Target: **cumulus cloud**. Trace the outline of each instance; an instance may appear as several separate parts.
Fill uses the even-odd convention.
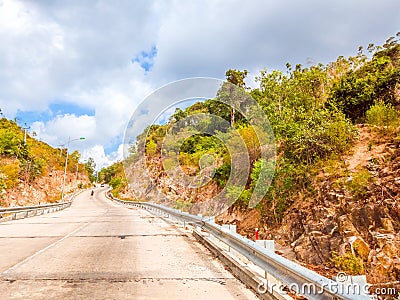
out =
[[[102,0],[83,2],[78,0],[64,1],[34,1],[0,0],[0,107],[7,117],[12,118],[19,112],[46,111],[55,103],[67,103],[86,108],[93,113],[54,112],[50,120],[29,120],[32,130],[37,131],[38,137],[54,146],[65,141],[70,136],[83,135],[88,139],[83,143],[76,144],[77,150],[97,156],[100,161],[111,163],[116,158],[117,148],[122,142],[123,131],[135,108],[153,90],[171,81],[194,76],[205,76],[223,78],[226,70],[230,68],[249,69],[253,78],[262,68],[284,68],[285,63],[329,62],[339,55],[352,55],[359,46],[371,43],[382,44],[387,37],[394,35],[400,26],[400,6],[397,0],[367,1],[344,1],[323,2],[316,0],[300,1],[223,1],[131,0],[110,1]]]
[[[260,70],[265,67],[270,68],[284,68],[286,62],[306,64],[309,57],[316,62],[328,62],[340,55],[353,55],[359,45],[366,45],[371,42],[382,43],[388,37],[395,34],[400,25],[400,6],[398,1],[386,0],[379,3],[372,1],[340,1],[322,2],[317,0],[299,1],[276,0],[270,1],[210,1],[201,2],[187,1],[173,1],[168,9],[160,31],[157,47],[159,51],[154,66],[154,76],[158,78],[167,77],[171,80],[188,76],[206,76],[223,77],[225,71],[229,68]]]
[[[72,114],[68,114],[64,115],[59,115],[47,122],[42,122],[38,121],[33,123],[31,127],[38,137],[54,145],[59,145],[67,143],[69,139],[76,139],[81,137],[85,137],[85,139],[89,139],[95,136],[96,130],[96,121],[94,117],[86,115],[76,116]]]
[[[90,157],[94,159],[96,164],[96,170],[100,170],[103,168],[108,166],[117,161],[121,161],[123,158],[123,144],[120,144],[117,150],[113,152],[108,155],[106,155],[104,151],[104,147],[101,145],[96,145],[92,147],[86,149],[82,151],[81,161],[85,161],[86,160]]]

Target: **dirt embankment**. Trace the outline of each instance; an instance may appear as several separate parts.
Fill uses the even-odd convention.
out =
[[[254,238],[254,228],[260,228],[260,239],[273,239],[281,245],[293,251],[297,260],[310,266],[320,266],[332,268],[332,254],[337,253],[342,256],[348,254],[361,261],[369,283],[391,282],[396,283],[400,280],[400,142],[386,139],[369,128],[360,126],[360,136],[349,155],[342,158],[345,163],[344,170],[338,167],[335,174],[329,174],[322,172],[314,182],[314,189],[316,193],[315,198],[298,200],[287,212],[281,223],[271,227],[265,224],[259,211],[233,207],[218,218],[223,223],[236,223],[241,234]],[[367,185],[357,182],[360,178],[368,181]],[[367,179],[361,177],[369,175]]]
[[[44,203],[58,202],[61,198],[61,193],[64,171],[54,171],[45,176],[41,176],[30,182],[20,181],[18,185],[11,189],[3,190],[1,202],[3,206],[7,207],[10,206],[17,206],[36,205]],[[64,190],[66,194],[74,192],[78,187],[90,186],[89,176],[79,173],[77,178],[75,173],[67,173],[66,181]]]

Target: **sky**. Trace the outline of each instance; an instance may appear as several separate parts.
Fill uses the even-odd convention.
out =
[[[262,1],[222,0],[189,1],[179,0],[120,0],[116,1],[76,0],[61,1],[43,0],[32,1],[0,0],[0,109],[7,118],[16,120],[22,126],[26,125],[31,133],[35,132],[37,138],[57,147],[66,143],[68,139],[85,138],[71,143],[70,150],[80,150],[83,159],[94,157],[98,168],[105,167],[122,158],[122,144],[124,130],[136,107],[153,91],[170,82],[191,77],[210,77],[222,79],[229,68],[250,70],[248,85],[253,85],[252,79],[263,69],[284,69],[287,61],[293,64],[327,63],[342,55],[347,56],[354,55],[361,44],[365,47],[370,43],[383,44],[388,37],[393,36],[400,30],[400,2],[396,0],[368,0],[308,1],[266,0]]]

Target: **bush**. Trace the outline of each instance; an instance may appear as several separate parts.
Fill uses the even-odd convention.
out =
[[[398,63],[398,57],[400,50],[400,46],[398,44],[390,49],[383,50],[374,54],[372,60],[364,63],[358,68],[352,69],[347,72],[337,81],[332,86],[329,97],[332,105],[342,110],[348,117],[354,121],[362,121],[366,112],[374,103],[378,98],[388,103],[396,103],[396,87],[400,79]]]
[[[220,187],[225,187],[226,183],[228,180],[230,175],[231,169],[231,165],[227,163],[223,163],[222,165],[215,170],[215,174],[214,177],[217,183]]]
[[[119,197],[119,194],[127,185],[126,179],[122,177],[114,177],[109,181],[109,185],[113,188],[112,193],[114,197]]]
[[[18,160],[0,167],[0,171],[2,172],[3,177],[2,181],[4,189],[5,188],[6,188],[10,189],[16,186],[17,186],[19,179],[20,166]]]
[[[229,200],[230,198],[231,203],[241,204],[245,204],[247,207],[252,194],[252,189],[242,189],[241,187],[232,185],[227,187],[227,193],[226,195]]]
[[[44,170],[44,166],[45,162],[43,159],[34,159],[33,158],[26,160],[22,160],[21,165],[20,176],[23,180],[28,181],[29,181],[33,180],[41,175]]]
[[[343,256],[338,254],[339,253],[333,252],[331,260],[331,264],[338,269],[345,272],[349,275],[360,275],[364,274],[364,267],[362,262],[360,258],[358,258],[350,252],[346,252]]]
[[[397,110],[390,104],[386,104],[381,101],[377,101],[366,113],[366,122],[370,125],[380,126],[384,127],[395,127],[399,126],[399,114]],[[390,130],[390,128],[385,129]]]
[[[179,199],[175,201],[174,209],[181,210],[181,211],[185,211],[185,209],[189,208],[191,204],[189,201],[186,201]]]
[[[361,169],[353,174],[352,178],[345,183],[345,186],[350,190],[352,194],[354,199],[359,199],[363,197],[367,194],[368,190],[368,186],[372,183],[374,179],[372,175],[369,171],[365,169]]]
[[[149,155],[155,155],[157,151],[157,145],[155,141],[151,140],[146,144],[146,154]]]
[[[356,132],[354,128],[341,112],[329,112],[324,109],[308,112],[304,119],[296,122],[288,122],[285,130],[287,134],[284,146],[285,156],[298,163],[312,164],[321,159],[325,159],[329,157],[333,154],[339,154],[348,149],[351,145],[355,137]]]

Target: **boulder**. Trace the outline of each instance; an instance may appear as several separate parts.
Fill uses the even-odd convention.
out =
[[[376,257],[379,265],[380,264],[386,271],[387,273],[393,266],[393,259],[392,259],[388,256],[381,252],[376,255]]]
[[[353,253],[359,257],[364,261],[367,261],[369,256],[370,250],[370,248],[368,244],[360,237],[353,237],[353,239],[351,239],[351,247],[352,253]]]
[[[351,221],[349,220],[347,215],[343,215],[339,217],[339,230],[342,235],[346,237],[349,237],[359,235],[359,233]]]
[[[382,218],[381,220],[383,227],[385,231],[385,232],[389,233],[393,233],[395,232],[394,227],[392,221],[388,218]]]

